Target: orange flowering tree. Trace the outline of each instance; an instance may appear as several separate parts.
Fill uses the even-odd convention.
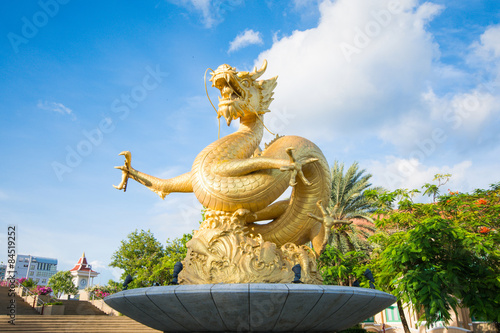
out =
[[[472,316],[479,319],[496,322],[500,321],[500,182],[486,190],[480,189],[470,193],[449,192],[443,195],[438,196],[439,186],[426,193],[435,200],[431,203],[415,203],[409,194],[417,191],[400,190],[383,194],[371,193],[377,198],[382,209],[376,224],[379,232],[372,239],[381,246],[373,255],[371,266],[375,272],[378,285],[394,295],[404,303],[411,303],[416,311],[421,314],[420,321],[426,321],[427,325],[440,321],[449,322],[451,311],[461,307],[469,308]],[[397,209],[391,208],[396,199],[400,199]],[[428,183],[423,188],[430,188]]]

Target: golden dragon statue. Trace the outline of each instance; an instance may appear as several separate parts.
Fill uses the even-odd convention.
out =
[[[296,136],[278,136],[263,150],[259,149],[264,129],[263,117],[268,111],[277,82],[277,77],[259,81],[268,66],[265,60],[263,66],[250,72],[238,70],[224,63],[211,73],[212,86],[220,90],[217,116],[225,118],[228,125],[239,117],[240,123],[238,130],[210,144],[198,154],[193,163],[191,171],[171,179],[160,179],[135,170],[131,165],[131,153],[126,151],[119,154],[125,156],[125,166],[115,167],[122,170],[122,182],[114,188],[126,190],[127,181],[130,177],[163,197],[172,192],[193,192],[201,204],[206,207],[205,220],[188,243],[188,254],[184,262],[184,269],[179,276],[181,283],[204,283],[223,282],[232,283],[255,282],[290,282],[293,275],[291,267],[300,263],[303,272],[302,279],[307,283],[321,283],[321,278],[316,269],[315,257],[323,250],[329,235],[331,221],[321,205],[321,201],[328,203],[330,195],[330,173],[326,159],[318,147],[306,139]],[[293,187],[290,199],[276,201],[289,186]],[[315,254],[305,244],[311,241]],[[323,218],[318,217],[318,212],[323,214]],[[271,222],[263,224],[267,219]]]

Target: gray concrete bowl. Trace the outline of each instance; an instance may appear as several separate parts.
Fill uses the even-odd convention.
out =
[[[319,285],[295,284],[257,284],[215,284],[166,286],[135,289],[123,291],[106,297],[105,302],[114,309],[131,318],[150,327],[166,332],[317,332],[333,332],[348,328],[372,316],[394,303],[397,299],[389,294],[376,290],[361,288]]]

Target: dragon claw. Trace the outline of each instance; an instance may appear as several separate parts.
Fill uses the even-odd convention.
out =
[[[289,184],[292,187],[298,184],[296,180],[297,176],[308,186],[313,185],[305,176],[302,170],[303,166],[313,162],[318,161],[318,158],[310,158],[303,161],[296,161],[295,156],[294,158],[293,152],[296,148],[290,147],[285,150],[288,155],[290,160],[290,165],[284,166],[279,169],[282,171],[291,171],[291,178]]]
[[[121,170],[122,170],[122,179],[119,185],[113,185],[113,187],[119,190],[124,190],[125,193],[126,191],[128,181],[131,161],[131,153],[128,151],[123,151],[118,155],[124,155],[125,157],[125,162],[123,166],[117,166],[114,168]]]
[[[130,167],[131,159],[131,155],[130,151],[123,151],[117,155],[124,155],[125,157],[125,165],[126,167]]]
[[[352,221],[346,220],[341,220],[335,219],[332,213],[327,207],[323,207],[322,202],[320,199],[316,204],[320,210],[323,217],[319,217],[311,213],[308,214],[308,216],[317,220],[321,222],[325,225],[326,228],[330,229],[335,225],[348,225],[353,223]]]
[[[337,225],[349,225],[354,222],[347,220],[336,220],[332,213],[327,207],[323,207],[322,200],[318,200],[316,204],[319,209],[321,213],[322,217],[309,213],[308,214],[309,217],[314,219],[318,221],[323,225],[324,231],[324,236],[320,251],[321,254],[324,250],[329,239],[333,227]]]

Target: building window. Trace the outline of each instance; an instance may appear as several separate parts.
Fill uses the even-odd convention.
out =
[[[35,281],[37,283],[39,283],[40,279],[38,278],[36,278]]]
[[[29,274],[31,276],[35,275],[34,274],[34,271],[30,271]]]
[[[33,264],[31,264],[30,269],[33,270],[35,269],[35,265]]]
[[[387,320],[387,322],[401,322],[400,315],[399,317],[399,312],[397,306],[394,306],[394,305],[387,308],[386,308],[385,312]]]
[[[374,316],[370,317],[363,321],[363,323],[374,323],[374,317],[372,317]]]
[[[46,279],[42,279],[42,282],[43,284],[46,283],[47,280]]]

